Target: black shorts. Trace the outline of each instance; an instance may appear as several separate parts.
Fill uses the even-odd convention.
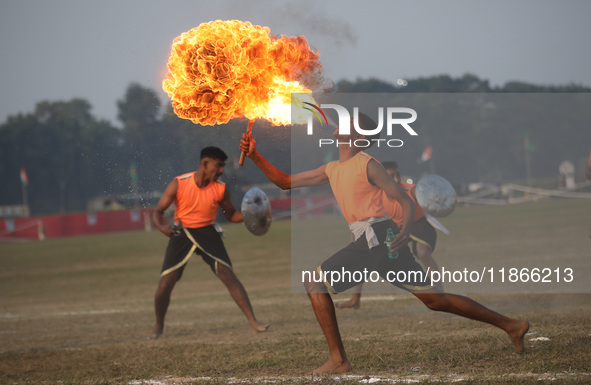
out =
[[[167,247],[161,273],[161,277],[173,271],[180,269],[180,278],[187,263],[193,253],[197,253],[209,265],[213,272],[217,275],[218,264],[222,264],[232,269],[231,262],[220,235],[212,225],[199,228],[183,228],[180,234],[171,236]]]
[[[428,222],[426,217],[424,216],[412,224],[410,237],[412,241],[413,247],[413,253],[417,256],[416,245],[417,243],[421,243],[427,245],[432,253],[435,249],[437,234],[435,228]]]
[[[430,281],[420,264],[416,262],[408,247],[400,249],[396,258],[389,258],[387,247],[384,242],[386,237],[387,230],[390,226],[396,233],[400,231],[398,227],[391,219],[372,225],[378,238],[379,245],[369,249],[366,238],[362,236],[339,251],[322,263],[317,270],[322,276],[325,284],[332,293],[340,293],[361,283],[369,281],[376,282],[377,276],[381,277],[381,281],[388,282],[404,290],[411,292],[431,289]]]

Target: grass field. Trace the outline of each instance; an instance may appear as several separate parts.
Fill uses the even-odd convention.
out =
[[[156,341],[147,340],[154,322],[153,299],[167,238],[153,231],[46,240],[42,242],[0,243],[0,384],[223,384],[227,383],[344,384],[418,382],[501,383],[536,384],[543,382],[578,384],[591,382],[591,277],[585,260],[591,256],[591,203],[586,200],[546,200],[531,204],[497,207],[458,207],[453,215],[441,221],[452,231],[450,236],[439,235],[435,258],[441,263],[461,266],[477,260],[494,261],[499,265],[512,262],[515,255],[535,266],[538,261],[569,263],[576,272],[573,293],[504,292],[491,290],[469,296],[506,315],[530,320],[532,326],[526,338],[526,354],[517,355],[505,334],[492,326],[428,310],[411,295],[394,288],[383,294],[367,293],[359,310],[337,310],[341,331],[354,370],[346,376],[310,379],[303,375],[326,361],[328,351],[305,294],[292,292],[290,250],[291,222],[278,220],[264,237],[251,236],[242,225],[225,225],[226,242],[236,273],[248,291],[259,321],[272,323],[268,333],[253,335],[245,319],[224,288],[198,256],[191,260],[174,292],[163,337]],[[323,218],[309,221],[308,226],[345,226],[344,219]],[[348,294],[341,294],[336,299],[346,299]]]

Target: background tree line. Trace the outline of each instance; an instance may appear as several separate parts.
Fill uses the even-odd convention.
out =
[[[23,166],[28,174],[28,201],[32,215],[44,215],[65,212],[86,211],[88,200],[100,196],[129,195],[163,191],[174,176],[197,169],[200,149],[209,145],[219,146],[230,155],[223,179],[231,189],[238,191],[244,185],[267,182],[264,176],[248,161],[242,169],[233,166],[239,155],[239,140],[247,125],[245,118],[214,127],[201,127],[175,116],[169,102],[164,106],[157,93],[138,84],[131,84],[122,99],[117,101],[118,117],[122,127],[118,128],[111,122],[93,117],[90,103],[82,99],[66,101],[41,101],[33,112],[11,116],[0,127],[0,181],[0,205],[18,204],[23,201],[19,171]],[[516,166],[515,162],[523,162],[523,133],[531,132],[536,149],[531,155],[533,177],[555,177],[560,160],[569,159],[577,165],[588,156],[591,143],[591,127],[581,127],[580,120],[590,122],[586,115],[573,122],[564,121],[558,128],[554,123],[537,127],[504,127],[501,121],[497,126],[494,118],[473,117],[478,124],[452,126],[442,130],[425,130],[418,145],[394,155],[406,174],[415,175],[425,172],[425,165],[416,162],[425,144],[437,144],[435,172],[443,174],[453,182],[496,182],[523,178],[522,168]],[[440,76],[407,80],[405,87],[376,79],[341,80],[337,85],[336,92],[395,93],[589,93],[591,89],[574,85],[552,87],[513,82],[494,88],[486,81],[470,74],[459,78]],[[290,166],[290,129],[256,121],[254,130],[257,141],[266,155],[286,171]],[[484,114],[483,109],[472,109],[470,114]],[[579,109],[591,111],[584,101]],[[241,194],[233,193],[234,199],[239,201]]]

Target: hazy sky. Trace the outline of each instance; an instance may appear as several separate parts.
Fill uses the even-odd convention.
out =
[[[469,72],[496,85],[516,80],[543,85],[562,85],[570,83],[591,86],[591,0],[437,0],[323,1],[301,0],[286,1],[190,0],[151,1],[139,0],[95,1],[71,0],[19,0],[2,2],[0,6],[0,82],[2,89],[0,108],[0,124],[10,115],[32,112],[39,100],[66,101],[77,97],[89,100],[94,115],[118,125],[116,101],[122,99],[129,84],[134,81],[160,92],[167,103],[161,88],[172,40],[182,33],[207,21],[237,19],[269,27],[274,35],[304,35],[312,46],[320,51],[325,76],[336,80],[374,77],[394,83],[398,78],[412,78],[446,74],[456,77]]]

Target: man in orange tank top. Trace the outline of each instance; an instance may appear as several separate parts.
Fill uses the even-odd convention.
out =
[[[423,267],[428,269],[431,273],[440,269],[432,256],[436,244],[437,236],[435,228],[427,221],[424,210],[419,206],[414,193],[415,184],[402,183],[397,163],[392,160],[381,163],[387,172],[394,180],[402,186],[412,200],[415,206],[415,213],[411,227],[410,237],[412,244],[412,250],[415,257],[419,260]],[[402,208],[397,201],[390,201],[384,192],[383,197],[383,203],[386,209],[386,214],[397,224],[401,227],[403,218]],[[335,307],[346,309],[350,308],[357,309],[360,307],[360,301],[363,284],[353,287],[351,296],[348,300],[336,303]],[[442,283],[437,282],[435,286],[439,291],[443,291]]]
[[[435,229],[427,220],[426,213],[418,204],[415,193],[416,184],[410,184],[402,181],[399,172],[397,163],[393,161],[383,163],[384,168],[393,179],[402,186],[412,200],[415,206],[415,214],[411,228],[411,232],[410,236],[412,244],[412,249],[413,253],[424,267],[431,271],[438,271],[439,267],[433,258],[432,253],[435,249],[437,238],[437,233]],[[394,201],[389,201],[384,197],[384,204],[388,215],[398,224],[402,222],[401,207]],[[437,287],[439,291],[443,291],[441,284],[437,282]]]
[[[324,334],[329,350],[329,360],[309,374],[331,374],[347,372],[351,369],[340,334],[333,301],[328,291],[341,292],[359,284],[352,281],[338,281],[337,285],[328,283],[325,273],[330,269],[347,269],[348,272],[366,268],[378,271],[381,276],[388,271],[397,271],[411,269],[422,269],[414,259],[407,245],[415,207],[406,193],[387,173],[380,163],[357,147],[349,145],[339,145],[339,160],[323,165],[316,169],[291,175],[279,170],[258,152],[251,132],[242,136],[241,148],[274,184],[283,189],[320,185],[330,183],[338,203],[356,240],[319,265],[317,271],[324,280],[318,281],[312,278],[304,283],[318,322]],[[440,292],[431,287],[408,281],[393,284],[412,293],[431,310],[444,311],[491,324],[500,328],[508,334],[516,350],[521,353],[524,349],[523,338],[530,326],[527,321],[511,319],[493,311],[466,297]],[[386,215],[380,199],[383,190],[390,200],[396,200],[402,205],[404,218],[402,227],[390,245],[390,252],[399,252],[399,258],[390,260],[385,242],[386,229],[397,226]],[[338,129],[332,134],[341,143],[363,139],[369,140],[375,138],[359,134],[353,127],[353,118],[349,135],[341,135]],[[378,126],[367,115],[359,114],[361,128],[367,131]],[[359,211],[361,206],[366,212]],[[363,203],[355,200],[364,199]]]
[[[219,207],[230,222],[238,223],[243,221],[242,214],[232,206],[229,192],[219,178],[223,173],[227,155],[218,147],[207,147],[202,150],[200,166],[197,171],[177,176],[168,186],[158,203],[153,215],[153,222],[157,227],[169,240],[162,268],[160,281],[155,294],[155,306],[156,322],[151,339],[158,339],[163,331],[165,318],[174,286],[180,279],[190,257],[197,252],[210,267],[216,276],[224,283],[232,297],[245,315],[254,332],[265,332],[269,326],[258,322],[255,316],[247,294],[243,286],[234,273],[231,262],[220,236],[213,224]],[[176,225],[172,226],[164,219],[164,212],[174,203]]]

